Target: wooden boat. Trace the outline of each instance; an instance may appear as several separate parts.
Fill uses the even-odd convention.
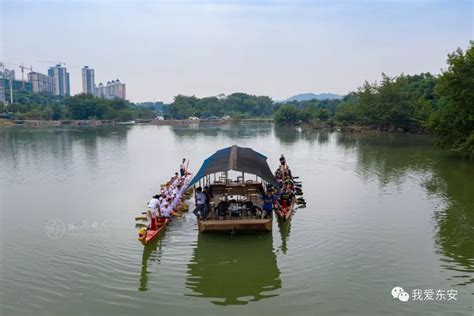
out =
[[[220,150],[213,155],[206,159],[198,172],[188,185],[208,186],[211,197],[209,203],[210,208],[206,218],[198,220],[198,226],[199,232],[247,231],[272,231],[272,218],[263,218],[264,214],[261,210],[263,202],[260,197],[267,185],[278,186],[273,174],[268,166],[265,156],[250,149],[234,145]],[[229,178],[229,171],[237,171],[242,173],[235,181]]]
[[[141,230],[139,234],[138,240],[142,242],[143,245],[146,245],[154,239],[162,232],[165,230],[166,226],[171,222],[171,218],[160,217],[156,219],[156,221],[154,227],[145,231]]]
[[[285,169],[280,169],[283,165],[279,167],[275,173],[275,178],[285,184],[287,180],[292,186],[292,191],[294,195],[292,201],[289,206],[285,201],[280,201],[280,205],[275,211],[279,219],[286,221],[291,218],[291,216],[295,208],[295,204],[306,205],[305,201],[302,197],[296,198],[297,195],[301,196],[303,194],[302,190],[302,186],[301,182],[297,183],[295,180],[299,177],[292,177],[291,172],[286,164],[286,160],[282,154],[280,159],[280,163],[284,162]],[[289,171],[289,175],[284,182],[283,174],[287,171]]]

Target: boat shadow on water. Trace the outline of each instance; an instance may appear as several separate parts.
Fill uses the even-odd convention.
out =
[[[148,271],[150,264],[158,264],[161,262],[162,254],[162,240],[166,233],[167,232],[163,232],[158,238],[143,247],[143,251],[142,258],[140,280],[138,290],[141,291],[145,291],[149,290],[148,285],[149,274],[152,272]]]
[[[286,253],[288,249],[287,243],[289,239],[291,228],[291,220],[284,221],[280,219],[277,219],[278,223],[279,231],[281,238],[281,242],[280,249],[283,254],[287,254]],[[292,216],[293,216],[296,211],[297,210],[294,210]]]
[[[259,234],[237,234],[231,240],[227,234],[199,234],[197,245],[193,252],[192,258],[188,265],[186,281],[186,287],[195,293],[184,295],[189,296],[209,298],[214,305],[242,305],[279,295],[277,291],[282,287],[276,256],[273,250],[273,241],[271,233],[263,233]]]

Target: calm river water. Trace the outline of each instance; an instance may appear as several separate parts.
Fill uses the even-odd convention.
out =
[[[0,222],[0,315],[114,315],[118,314],[165,315],[412,315],[474,315],[474,163],[450,159],[432,147],[429,137],[409,135],[357,135],[249,124],[241,125],[172,127],[168,126],[114,126],[94,128],[0,128]],[[266,155],[272,171],[276,168],[280,154],[285,154],[294,174],[300,176],[308,206],[297,210],[289,224],[279,226],[275,219],[273,233],[250,235],[200,235],[192,212],[173,222],[157,242],[145,248],[137,241],[134,217],[144,208],[146,201],[178,167],[181,157],[190,158],[190,170],[196,172],[204,159],[219,149],[233,144],[250,147]],[[408,303],[392,298],[391,289],[400,285],[410,296]],[[429,298],[430,289],[434,290],[433,300],[417,301],[411,294],[418,289],[423,291],[423,298]],[[439,289],[452,296],[436,295]]]

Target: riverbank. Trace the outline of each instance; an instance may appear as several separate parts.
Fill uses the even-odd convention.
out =
[[[165,120],[143,119],[135,119],[137,120],[123,122],[114,120],[16,120],[0,119],[0,127],[22,126],[33,127],[43,127],[66,126],[68,125],[73,126],[88,126],[117,125],[151,124],[154,125],[182,125],[203,124],[207,124],[211,123],[216,124],[222,124],[240,122],[268,123],[272,123],[274,119],[266,119],[256,118],[254,119],[247,119],[235,120],[229,119],[207,120],[206,119],[200,120]]]
[[[217,124],[221,124],[241,122],[246,123],[244,122],[261,123],[273,123],[273,119],[269,118],[252,118],[248,119],[210,119],[190,120],[186,119],[184,120],[153,120],[150,124],[161,125],[181,125],[206,124],[210,123]]]
[[[145,124],[149,124],[154,120],[148,119],[139,119],[131,121],[124,121],[126,122],[111,120],[16,120],[0,119],[0,127],[22,126],[33,127],[43,127],[66,126],[91,126],[114,125],[122,125]]]
[[[252,118],[248,119],[226,119],[176,120],[137,119],[132,121],[123,122],[114,120],[23,120],[16,120],[0,119],[0,127],[24,126],[31,127],[45,127],[68,126],[89,126],[94,127],[106,125],[123,125],[148,124],[162,126],[183,126],[201,124],[221,124],[248,123],[274,123],[274,120],[270,118]],[[424,129],[415,125],[404,128],[395,127],[391,125],[365,125],[353,124],[349,125],[345,124],[321,122],[314,124],[300,122],[295,124],[286,124],[283,126],[292,127],[299,127],[307,129],[334,130],[353,133],[374,132],[401,133],[424,134],[431,134],[430,129]]]
[[[331,121],[333,122],[326,122],[308,123],[302,122],[291,124],[285,124],[282,126],[293,127],[299,127],[307,129],[326,130],[333,130],[353,133],[374,132],[399,133],[422,134],[432,134],[432,131],[428,128],[424,128],[417,125],[410,125],[403,128],[394,126],[390,124],[371,125],[353,124],[340,124],[342,123]]]
[[[249,119],[225,119],[209,120],[205,119],[199,120],[166,120],[138,119],[131,121],[123,122],[112,120],[22,120],[16,120],[0,119],[0,127],[22,126],[33,127],[75,126],[88,126],[117,125],[149,124],[163,126],[191,125],[200,124],[221,124],[244,123],[274,123],[274,120],[270,118],[253,118]],[[292,127],[300,127],[310,129],[333,130],[356,133],[369,132],[377,131],[377,132],[400,133],[425,134],[431,134],[431,131],[417,126],[410,126],[404,129],[388,125],[371,126],[354,124],[350,125],[344,124],[332,124],[320,122],[316,124],[303,123],[293,124],[286,124],[283,126]]]

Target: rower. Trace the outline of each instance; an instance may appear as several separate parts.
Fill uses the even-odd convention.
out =
[[[283,187],[280,198],[280,202],[283,208],[289,207],[292,203],[295,196],[295,195],[289,186],[290,185],[287,185]]]
[[[170,182],[175,183],[175,180],[176,182],[179,178],[179,176],[178,172],[175,172],[174,176],[172,178],[171,176]]]
[[[171,199],[168,199],[164,204],[164,209],[163,207],[162,213],[163,217],[167,217],[167,218],[171,217],[171,216],[173,210],[171,206]]]
[[[291,171],[289,167],[286,163],[286,160],[283,154],[282,154],[279,160],[280,161],[280,165],[276,171],[275,174],[275,178],[278,180],[276,181],[283,180],[290,178],[291,180],[292,176]]]
[[[147,206],[148,208],[147,213],[148,225],[148,229],[156,230],[156,218],[161,215],[160,212],[160,202],[159,200],[160,196],[156,195],[152,197]]]
[[[184,158],[183,157],[182,162],[180,165],[180,173],[181,177],[185,176],[186,170],[186,164],[185,166],[186,159]]]

